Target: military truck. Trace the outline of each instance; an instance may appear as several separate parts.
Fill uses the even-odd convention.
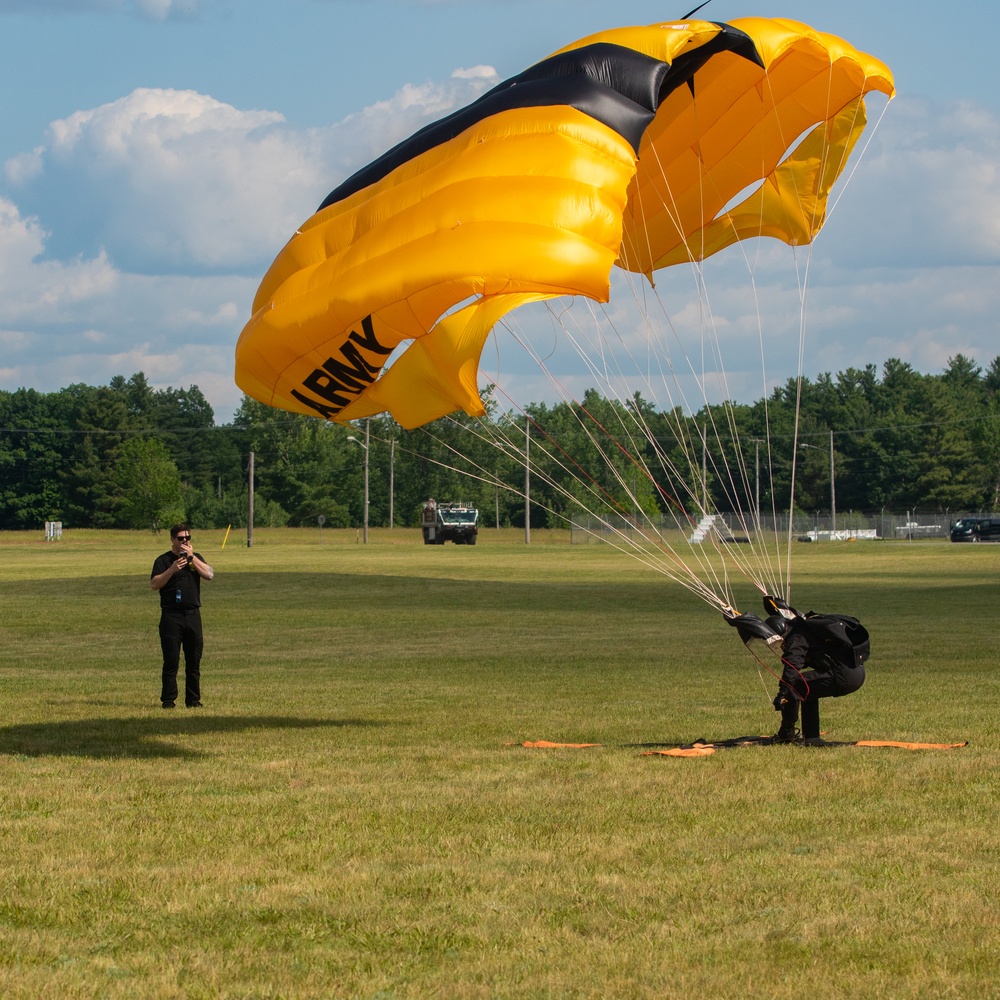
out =
[[[430,499],[423,505],[422,518],[422,528],[424,544],[435,544],[440,545],[450,540],[457,544],[475,545],[478,533],[478,509],[463,503],[437,503],[434,499]]]

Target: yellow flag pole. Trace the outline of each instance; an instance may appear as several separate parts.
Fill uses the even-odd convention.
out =
[[[227,528],[227,530],[223,540],[221,548],[224,549],[226,542],[228,539],[231,528],[231,523]]]

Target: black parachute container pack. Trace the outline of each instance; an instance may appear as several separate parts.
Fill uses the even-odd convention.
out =
[[[797,625],[806,631],[811,641],[817,645],[821,654],[846,667],[863,667],[870,655],[870,638],[867,630],[856,617],[834,613],[819,614],[809,612],[798,618]]]
[[[808,636],[815,658],[829,670],[839,666],[850,669],[863,667],[870,655],[870,635],[857,617],[836,613],[819,614],[811,611],[801,614],[781,599],[768,596],[764,598],[764,609],[770,614],[781,614]],[[769,641],[779,635],[770,624],[751,612],[739,615],[723,615],[727,623],[736,628],[742,640],[748,645],[755,639]]]

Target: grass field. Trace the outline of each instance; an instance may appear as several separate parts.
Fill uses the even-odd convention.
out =
[[[217,570],[204,592],[203,710],[160,710],[156,596],[148,588],[149,566],[169,542],[161,535],[68,531],[54,544],[35,534],[0,534],[0,996],[7,998],[702,998],[1000,998],[1000,824],[998,818],[1000,711],[995,613],[1000,546],[876,543],[802,546],[795,554],[796,605],[859,614],[874,636],[869,680],[860,693],[823,704],[822,725],[832,738],[970,742],[957,750],[774,747],[727,750],[701,760],[643,756],[640,745],[773,732],[772,679],[765,686],[731,628],[676,586],[604,546],[570,546],[567,535],[483,532],[477,547],[424,547],[416,534],[396,529],[359,546],[354,532],[257,531],[252,549],[220,532],[195,533],[195,546]],[[605,744],[586,750],[532,750],[519,743],[537,739]]]

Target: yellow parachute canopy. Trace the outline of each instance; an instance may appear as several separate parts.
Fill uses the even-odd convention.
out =
[[[657,268],[705,258],[738,240],[768,235],[795,246],[810,243],[824,223],[827,197],[865,125],[863,96],[874,90],[893,97],[893,78],[886,65],[835,37],[790,20],[750,18],[724,24],[695,20],[610,30],[575,42],[454,114],[418,132],[344,182],[290,240],[264,277],[236,349],[236,382],[249,396],[284,410],[346,421],[387,411],[404,427],[413,428],[455,410],[483,415],[477,380],[480,352],[495,322],[522,303],[570,294],[607,302],[612,265],[651,276]],[[390,353],[410,341],[384,372]],[[754,190],[733,208],[726,206],[750,188]]]

